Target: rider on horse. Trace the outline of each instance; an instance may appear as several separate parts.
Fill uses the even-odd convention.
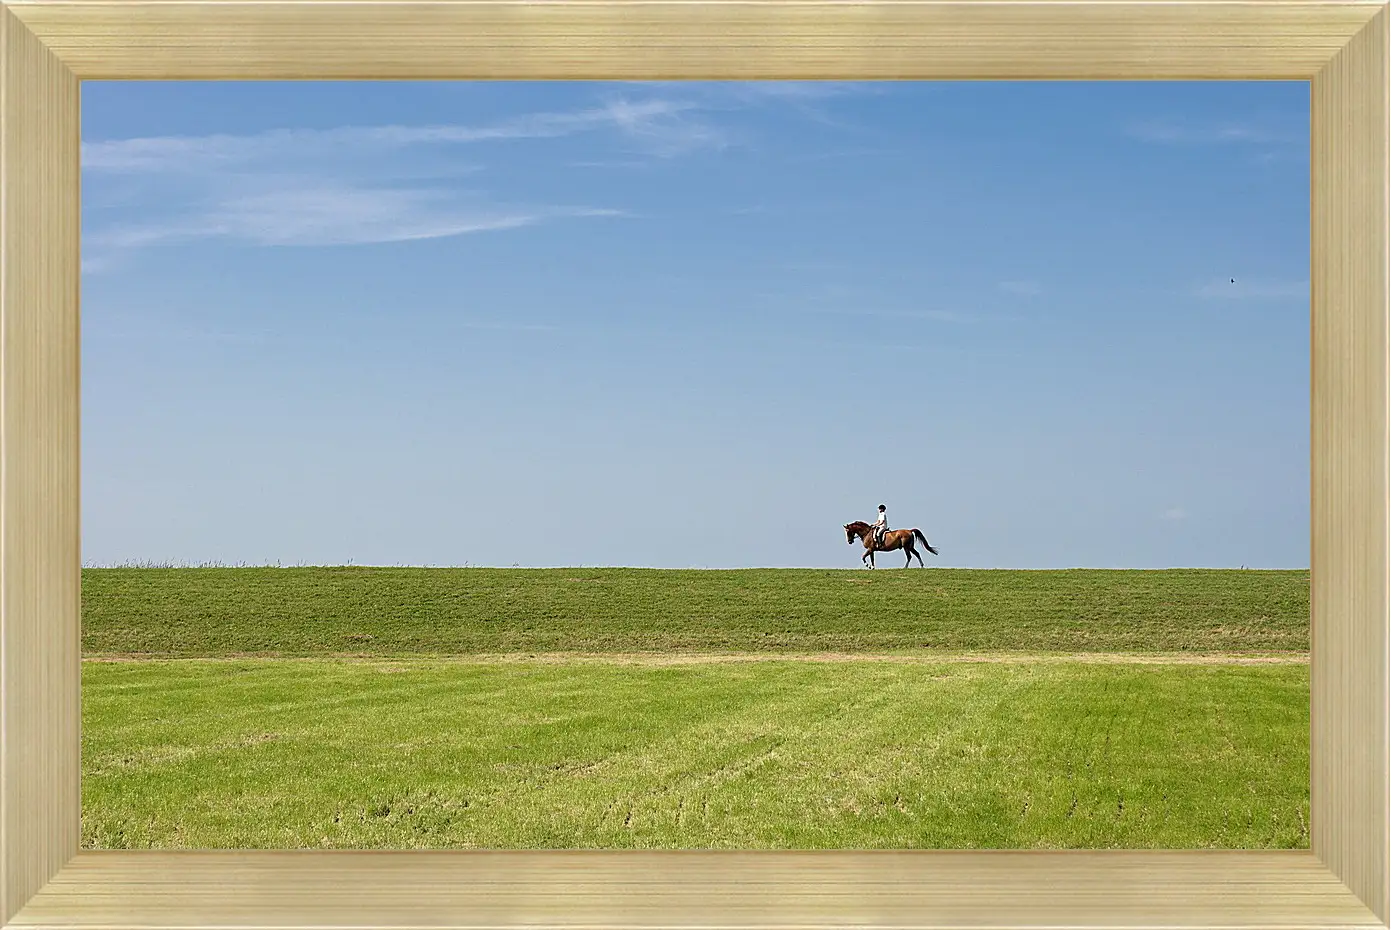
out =
[[[877,547],[883,545],[884,535],[889,529],[887,522],[886,508],[884,504],[878,506],[879,513],[876,521],[873,525],[874,533],[874,542]]]

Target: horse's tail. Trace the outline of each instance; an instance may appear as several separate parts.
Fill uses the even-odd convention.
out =
[[[919,529],[915,528],[911,531],[917,539],[921,541],[925,548],[934,555],[938,555],[938,550],[932,546]]]

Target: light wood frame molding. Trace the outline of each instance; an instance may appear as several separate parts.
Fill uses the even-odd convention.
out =
[[[1388,926],[1391,892],[1388,670],[1391,666],[1391,359],[1388,14],[1387,2],[1276,0],[441,0],[0,0],[0,926],[21,928],[252,928],[619,927],[1336,928]],[[1308,851],[514,852],[80,852],[79,190],[80,81],[98,79],[722,79],[1279,79],[1311,82],[1311,847]]]

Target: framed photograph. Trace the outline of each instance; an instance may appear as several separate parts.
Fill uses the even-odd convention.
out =
[[[116,928],[727,927],[1202,927],[1386,927],[1391,924],[1391,353],[1391,14],[1384,0],[363,0],[0,0],[0,926],[33,928]],[[80,460],[81,92],[83,81],[430,81],[1309,81],[1310,92],[1310,793],[1308,850],[767,850],[141,851],[81,849],[82,577]],[[874,526],[846,524],[846,544],[872,538]]]

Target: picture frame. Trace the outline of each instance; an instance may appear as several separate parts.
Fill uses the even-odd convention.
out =
[[[1388,3],[1358,0],[677,0],[0,0],[0,926],[21,928],[816,927],[1387,927],[1391,895],[1391,763],[1388,756],[1391,439],[1391,215]],[[268,80],[689,80],[1299,80],[1311,85],[1311,838],[1308,850],[820,851],[80,851],[80,83],[85,80],[214,80]]]

